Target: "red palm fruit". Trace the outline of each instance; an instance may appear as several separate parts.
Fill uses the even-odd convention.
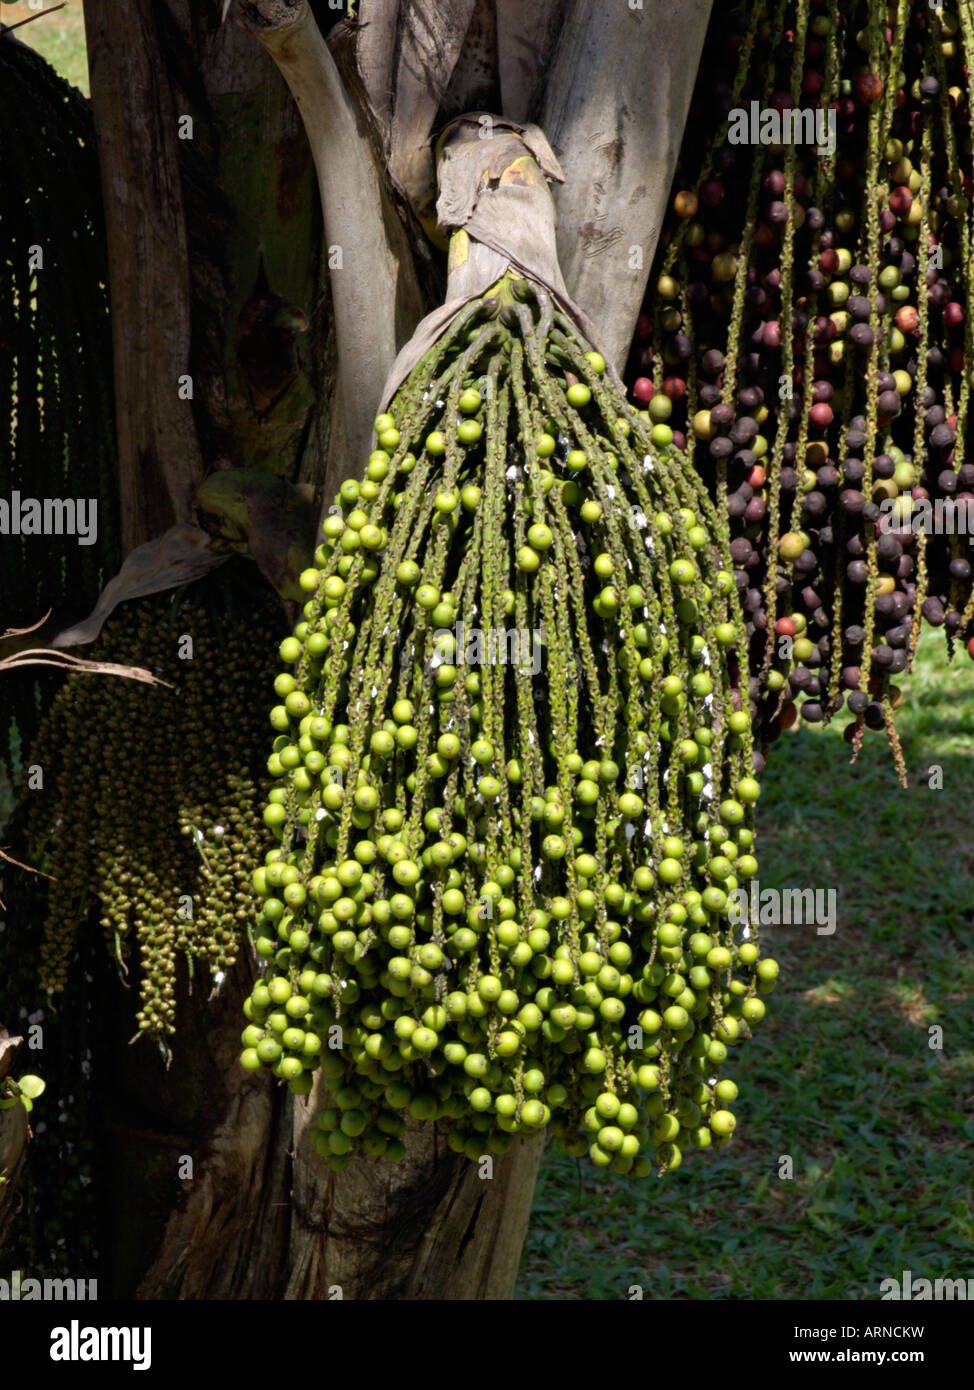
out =
[[[783,730],[788,730],[794,725],[798,716],[798,710],[796,705],[792,702],[787,702],[782,708],[778,716],[778,721],[779,727]],[[974,653],[972,653],[972,659],[974,659]],[[974,638],[971,643],[974,644]]]
[[[878,99],[883,94],[883,83],[879,76],[870,72],[859,74],[856,80],[856,89],[861,101],[865,104],[870,104]]]

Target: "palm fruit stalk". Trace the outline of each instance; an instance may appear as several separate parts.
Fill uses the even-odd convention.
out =
[[[255,946],[266,967],[245,1006],[242,1066],[269,1069],[298,1095],[310,1092],[317,1072],[330,1092],[316,1119],[314,1147],[338,1171],[356,1151],[393,1161],[404,1155],[405,1116],[452,1122],[450,1145],[474,1160],[546,1127],[569,1152],[636,1176],[677,1166],[685,1149],[728,1142],[737,1087],[719,1074],[729,1051],[763,1015],[778,966],[760,957],[753,927],[734,930],[731,894],[755,875],[751,725],[737,656],[744,637],[725,540],[707,490],[675,449],[657,446],[599,355],[546,286],[512,267],[458,310],[375,422],[377,441],[360,479],[346,479],[323,525],[300,622],[282,645],[269,770],[275,781],[263,819],[278,841],[253,877],[260,904]]]

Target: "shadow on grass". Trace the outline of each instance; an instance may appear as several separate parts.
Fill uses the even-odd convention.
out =
[[[909,769],[941,764],[943,791],[916,779],[908,791],[899,786],[883,736],[872,737],[853,768],[839,729],[800,731],[779,743],[768,764],[758,820],[761,887],[837,889],[837,930],[828,937],[809,925],[763,929],[761,950],[780,959],[781,977],[764,1022],[723,1069],[740,1085],[735,1142],[725,1149],[687,1156],[684,1166],[660,1180],[632,1181],[550,1151],[543,1165],[517,1291],[520,1298],[626,1299],[637,1285],[645,1298],[835,1299],[879,1297],[880,1279],[912,1268],[916,1277],[969,1274],[974,1222],[970,1195],[971,1143],[974,1136],[974,1027],[970,1018],[974,963],[970,947],[974,917],[974,759],[950,749],[953,720],[930,725],[915,703],[902,739]],[[943,688],[936,697],[951,704],[971,697]],[[974,737],[974,716],[955,730]]]

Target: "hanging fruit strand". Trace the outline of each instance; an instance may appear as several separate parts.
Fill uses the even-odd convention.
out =
[[[858,743],[863,729],[886,730],[900,697],[893,678],[910,667],[922,620],[974,645],[974,577],[965,542],[974,471],[964,460],[971,385],[971,74],[973,33],[969,2],[954,13],[903,3],[881,6],[788,0],[765,10],[756,5],[715,11],[678,167],[673,201],[661,234],[628,378],[655,443],[673,440],[700,473],[727,521],[729,546],[748,639],[749,699],[762,768],[768,747],[798,716],[817,724],[848,708],[847,740]]]
[[[729,893],[754,875],[750,722],[731,654],[742,636],[716,516],[702,483],[673,450],[659,451],[594,352],[541,286],[510,273],[464,319],[495,315],[447,368],[441,338],[376,422],[377,444],[361,482],[344,482],[303,585],[310,599],[280,654],[293,671],[277,677],[272,791],[264,822],[281,841],[253,877],[261,908],[255,947],[268,966],[247,1004],[242,1060],[307,1093],[319,1067],[333,1100],[319,1112],[314,1144],[336,1169],[355,1149],[399,1159],[404,1117],[452,1119],[451,1146],[472,1157],[505,1150],[513,1135],[550,1127],[558,1142],[602,1166],[643,1174],[679,1164],[683,1150],[729,1139],[736,1086],[715,1076],[731,1045],[761,1018],[777,967],[735,936]],[[322,1048],[335,1025],[342,1030],[341,1051]]]

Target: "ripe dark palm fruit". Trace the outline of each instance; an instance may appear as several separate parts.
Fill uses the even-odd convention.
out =
[[[93,657],[147,667],[172,688],[86,675],[68,676],[44,719],[30,761],[44,768],[44,788],[30,793],[25,834],[30,860],[52,875],[39,973],[41,986],[54,996],[63,989],[75,959],[78,933],[97,915],[111,954],[125,974],[138,962],[139,982],[138,1030],[164,1042],[174,1032],[181,961],[191,975],[203,968],[218,986],[236,956],[249,914],[248,864],[260,854],[267,837],[259,817],[267,780],[254,713],[271,674],[281,615],[277,599],[264,585],[254,586],[245,607],[232,591],[233,577],[218,575],[177,593],[121,605],[110,617],[92,650]]]
[[[376,422],[377,445],[361,479],[343,482],[304,585],[309,595],[300,623],[282,646],[270,770],[278,777],[263,818],[279,842],[253,876],[261,903],[255,947],[267,966],[246,1005],[242,1066],[266,1068],[304,1094],[319,1068],[331,1098],[316,1120],[315,1147],[338,1170],[354,1152],[399,1159],[405,1118],[452,1121],[451,1146],[472,1158],[508,1148],[513,1136],[550,1128],[559,1143],[605,1167],[640,1174],[678,1164],[682,1150],[730,1138],[714,1089],[726,1051],[747,1032],[765,988],[753,942],[739,944],[729,919],[729,893],[754,874],[750,722],[731,674],[731,654],[743,635],[713,507],[702,485],[670,448],[663,424],[647,430],[606,375],[604,364],[539,286],[511,277],[461,311]]]
[[[663,406],[675,439],[704,477],[728,526],[740,595],[762,594],[764,604],[745,608],[757,742],[771,742],[791,701],[807,695],[793,680],[795,656],[778,640],[777,617],[793,617],[818,653],[821,687],[808,714],[827,719],[842,705],[842,669],[858,666],[862,691],[884,714],[857,718],[856,748],[866,727],[886,728],[903,775],[892,715],[899,697],[893,679],[912,657],[922,618],[934,614],[951,644],[974,629],[974,595],[963,533],[917,534],[918,503],[971,494],[964,453],[969,435],[974,268],[969,225],[971,126],[967,76],[974,53],[972,16],[903,2],[886,8],[789,0],[773,20],[760,5],[715,8],[682,150],[672,208],[663,231],[630,367],[635,399]],[[818,150],[819,139],[735,144],[727,113],[753,109],[788,115],[793,108],[833,121],[834,149]],[[909,638],[893,665],[881,656],[886,630],[907,620]],[[867,638],[860,654],[843,647],[842,630],[861,623]],[[694,344],[692,363],[680,356],[678,337]],[[885,612],[882,601],[894,597],[903,612]]]

